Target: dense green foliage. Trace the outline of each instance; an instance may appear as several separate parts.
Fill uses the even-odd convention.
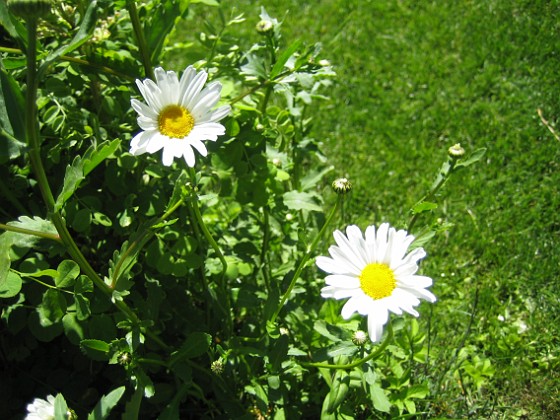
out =
[[[558,4],[542,1],[273,1],[138,1],[138,16],[147,46],[139,42],[132,1],[69,1],[76,9],[64,9],[59,1],[56,12],[39,21],[37,95],[40,148],[34,148],[29,120],[29,66],[22,51],[30,49],[24,25],[0,1],[0,22],[6,31],[1,47],[0,158],[0,279],[0,418],[20,418],[31,399],[59,393],[57,414],[66,412],[66,403],[82,417],[149,418],[421,418],[557,418],[560,414],[559,340],[560,142],[554,127],[560,112],[557,55],[560,49]],[[346,322],[340,316],[341,302],[320,298],[324,275],[311,263],[332,244],[331,231],[353,223],[362,227],[383,222],[423,235],[427,255],[421,273],[433,278],[437,303],[419,305],[420,318],[393,316],[388,334],[380,344],[355,345],[351,333],[368,327],[359,315]],[[160,153],[131,156],[130,139],[139,131],[129,99],[140,98],[134,82],[159,65],[179,73],[192,63],[223,84],[222,102],[232,104],[231,116],[222,121],[228,130],[190,170],[180,159],[171,167],[162,167]],[[448,147],[460,142],[473,166],[449,166]],[[346,176],[354,186],[343,198],[330,191],[331,181]],[[273,31],[256,31],[262,4],[270,15]],[[36,162],[41,161],[54,196],[50,203]],[[446,180],[432,197],[434,179]],[[356,362],[353,368],[332,368]]]

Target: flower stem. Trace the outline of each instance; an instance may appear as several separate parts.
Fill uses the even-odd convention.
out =
[[[0,229],[7,231],[36,236],[43,238],[52,240],[57,242],[62,243],[61,237],[57,234],[50,233],[31,230],[30,229],[20,228],[15,226],[7,225],[0,223]]]
[[[307,249],[306,253],[300,261],[295,271],[289,286],[288,288],[282,297],[276,310],[270,320],[271,322],[275,322],[275,321],[291,293],[301,273],[307,262],[311,257],[315,250],[320,240],[323,236],[328,226],[332,220],[338,209],[342,200],[341,195],[332,209],[324,224],[312,243]]]
[[[457,160],[450,157],[442,165],[436,178],[427,194],[423,198],[416,203],[418,204],[427,201],[431,200],[446,182],[454,171],[456,164]],[[422,212],[416,212],[412,217],[408,225],[408,232],[411,232],[414,225]]]
[[[134,32],[137,40],[143,66],[144,68],[146,78],[154,79],[154,74],[149,52],[141,23],[138,14],[137,8],[134,0],[126,0],[126,6],[130,16]]]
[[[37,108],[36,101],[38,85],[36,59],[37,19],[28,19],[27,24],[28,37],[27,62],[27,81],[25,123],[26,137],[29,148],[29,154],[31,165],[36,176],[39,187],[50,217],[59,235],[60,239],[71,257],[80,267],[83,273],[90,278],[99,289],[110,298],[114,297],[111,288],[103,281],[91,266],[73,239],[61,214],[55,210],[55,202],[40,155],[40,145],[37,118]],[[133,324],[139,324],[140,320],[125,302],[117,299],[112,299],[115,305]],[[163,347],[168,348],[157,336],[149,331],[145,333]]]
[[[334,369],[351,369],[360,366],[370,360],[378,358],[384,352],[386,348],[392,340],[393,336],[393,330],[391,325],[389,322],[388,327],[388,333],[385,339],[381,345],[377,349],[377,350],[371,353],[367,356],[354,362],[347,364],[341,364],[315,363],[301,362],[300,365],[307,367],[312,367]]]

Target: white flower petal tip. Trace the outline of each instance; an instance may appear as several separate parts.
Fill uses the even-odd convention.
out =
[[[219,101],[222,87],[219,82],[213,82],[204,87],[209,75],[203,70],[198,72],[190,65],[179,79],[176,73],[159,67],[154,70],[155,81],[150,79],[135,81],[145,102],[135,99],[131,99],[131,105],[138,115],[138,121],[141,131],[134,136],[130,146],[130,154],[137,155],[148,153],[153,154],[162,150],[162,164],[170,167],[176,158],[183,158],[189,167],[194,167],[196,160],[194,149],[203,156],[207,156],[207,150],[202,141],[216,141],[218,137],[225,134],[225,127],[219,122],[231,112],[231,107],[227,105],[216,107]]]
[[[408,250],[415,238],[404,230],[397,230],[384,222],[378,228],[369,225],[364,234],[356,225],[351,225],[346,228],[346,234],[338,230],[333,233],[336,244],[329,248],[330,257],[320,256],[316,257],[316,265],[327,274],[325,281],[327,285],[320,290],[322,298],[349,299],[342,308],[341,315],[344,319],[348,319],[357,312],[363,316],[367,316],[368,333],[372,342],[378,342],[381,338],[390,313],[400,315],[404,312],[414,316],[420,316],[415,308],[423,299],[432,303],[436,301],[436,296],[426,288],[432,286],[432,278],[416,274],[419,260],[425,257],[426,253],[422,248],[417,248],[407,254]]]

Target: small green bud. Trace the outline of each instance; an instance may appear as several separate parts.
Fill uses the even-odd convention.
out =
[[[365,343],[367,339],[367,333],[361,330],[358,330],[353,333],[352,340],[352,342],[357,346],[363,346]]]
[[[332,183],[332,187],[334,191],[338,194],[345,194],[351,191],[352,189],[352,185],[348,179],[346,178],[340,178],[336,180]]]
[[[261,34],[266,34],[273,30],[273,23],[269,20],[265,20],[263,19],[257,23],[256,28],[257,32]]]
[[[51,0],[8,0],[7,5],[10,11],[15,15],[25,19],[36,19],[45,16],[50,13],[52,4]]]
[[[118,363],[124,366],[129,365],[131,361],[131,356],[129,352],[122,352],[118,357]]]
[[[461,147],[460,143],[457,143],[449,148],[448,151],[449,156],[454,159],[457,159],[461,157],[465,154],[465,150]]]

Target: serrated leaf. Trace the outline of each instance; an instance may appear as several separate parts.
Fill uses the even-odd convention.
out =
[[[57,234],[56,227],[49,221],[36,216],[32,218],[25,216],[20,216],[17,221],[8,222],[7,224],[14,227],[44,233],[53,234]],[[34,246],[43,239],[39,236],[13,232],[8,232],[4,233],[12,236],[12,241],[15,246],[30,248]]]
[[[0,234],[0,291],[5,290],[11,290],[11,287],[7,286],[8,279],[8,275],[11,263],[10,255],[10,251],[13,241],[12,235],[10,235],[10,232],[5,232],[7,233]]]
[[[304,192],[295,191],[291,191],[284,194],[283,197],[284,204],[291,210],[300,210],[317,211],[322,212],[323,210],[321,206],[317,205],[313,199],[315,195],[310,193]]]
[[[71,165],[67,165],[64,181],[63,187],[61,192],[56,200],[55,207],[55,211],[60,211],[65,203],[74,193],[78,188],[82,180],[84,179],[83,162],[80,156],[76,156],[74,160]]]
[[[93,146],[89,148],[84,154],[83,161],[83,175],[86,176],[101,163],[115,152],[118,147],[120,143],[119,138],[110,142],[105,142],[94,148]]]
[[[422,399],[426,397],[428,395],[429,391],[427,384],[423,383],[419,384],[416,384],[409,387],[407,391],[407,398],[418,398]]]
[[[149,51],[151,51],[150,61],[153,63],[158,63],[166,39],[168,35],[173,29],[176,22],[186,13],[186,8],[179,2],[172,2],[157,2],[150,11],[151,19],[145,21],[144,28],[144,32]]]
[[[107,418],[110,412],[118,403],[122,397],[126,389],[124,385],[112,391],[108,394],[101,397],[99,401],[92,411],[88,416],[88,420],[103,420]]]
[[[358,347],[350,341],[344,341],[339,343],[338,343],[331,347],[327,350],[327,354],[331,357],[344,356],[352,356],[358,351]]]
[[[80,24],[78,30],[72,39],[68,44],[62,46],[47,56],[41,65],[38,70],[38,77],[40,81],[45,72],[52,63],[62,55],[66,55],[78,48],[84,43],[86,42],[92,33],[97,21],[97,0],[91,0]]]
[[[301,189],[305,191],[306,190],[316,187],[316,186],[324,177],[326,175],[334,170],[334,165],[324,169],[320,171],[312,171],[306,174],[301,180]]]
[[[73,285],[75,280],[80,273],[80,269],[77,263],[72,260],[63,260],[57,268],[58,275],[55,279],[55,285],[60,288],[69,287]]]

